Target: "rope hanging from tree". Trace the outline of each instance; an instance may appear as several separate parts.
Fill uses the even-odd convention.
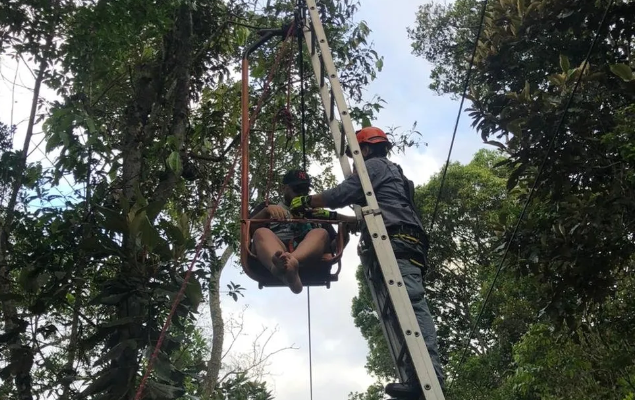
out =
[[[273,116],[271,128],[269,132],[270,154],[268,175],[264,198],[266,206],[269,204],[269,200],[272,183],[274,168],[275,142],[275,133],[278,122],[284,125],[286,129],[286,137],[288,141],[292,137],[294,132],[293,118],[290,110],[291,106],[292,71],[293,51],[292,42],[291,40],[290,55],[288,64],[287,83],[286,106],[282,108]]]

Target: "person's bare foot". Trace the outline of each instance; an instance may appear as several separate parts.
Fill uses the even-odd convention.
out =
[[[299,261],[289,253],[278,251],[273,255],[272,260],[278,276],[283,277],[284,280],[293,292],[297,294],[302,292],[303,288],[299,275]]]

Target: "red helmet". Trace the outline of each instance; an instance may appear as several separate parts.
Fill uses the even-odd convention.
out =
[[[387,135],[380,129],[376,127],[366,127],[356,132],[357,141],[360,145],[364,143],[370,144],[383,143],[387,143],[388,150],[393,146],[388,139]],[[353,157],[348,145],[346,148],[346,155],[349,157]]]

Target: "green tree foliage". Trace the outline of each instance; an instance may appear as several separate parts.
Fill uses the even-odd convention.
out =
[[[440,337],[440,349],[443,360],[447,360],[450,354],[463,348],[466,333],[471,327],[474,310],[482,297],[477,288],[490,277],[497,256],[494,251],[499,244],[499,238],[494,235],[495,226],[515,213],[514,205],[509,201],[505,187],[507,170],[494,166],[505,159],[494,151],[480,150],[469,164],[451,163],[448,169],[438,211],[432,231],[437,233],[430,238],[429,262],[432,266],[426,275],[427,299],[437,318],[436,322]],[[424,187],[418,188],[416,201],[427,224],[432,216],[442,177],[442,172],[433,177]],[[489,340],[489,323],[485,327],[488,337],[483,337],[475,344],[477,352],[482,353],[487,349]]]
[[[0,6],[3,54],[35,63],[36,88],[43,84],[55,90],[61,98],[52,104],[39,100],[39,89],[34,90],[34,104],[23,151],[12,151],[10,129],[2,127],[2,172],[2,212],[0,241],[3,331],[0,336],[2,395],[28,400],[45,396],[53,398],[132,399],[191,261],[209,211],[236,154],[240,120],[240,85],[235,76],[243,50],[259,36],[239,23],[274,28],[292,20],[294,2],[271,1],[257,12],[250,1],[172,1],[56,2],[13,1]],[[211,231],[168,330],[145,391],[145,398],[168,399],[190,394],[210,398],[270,398],[263,384],[241,376],[221,382],[212,390],[201,385],[207,367],[201,349],[207,346],[192,325],[207,288],[219,297],[219,261],[215,251],[221,247],[237,245],[238,181],[233,177],[221,202]],[[329,162],[331,143],[325,140],[326,122],[309,72],[300,79],[295,48],[287,46],[251,135],[251,187],[266,189],[269,177],[269,132],[275,128],[273,181],[277,181],[282,170],[301,162],[299,80],[305,80],[309,161]],[[341,77],[350,99],[363,105],[353,113],[360,119],[373,117],[380,104],[363,100],[361,91],[375,75],[380,59],[366,41],[370,29],[352,18],[358,4],[337,0],[321,2],[320,9]],[[256,105],[281,44],[273,40],[251,58],[251,106]],[[44,170],[27,162],[34,125],[42,121],[47,152],[52,158],[53,168]],[[291,126],[279,118],[282,108],[288,108]],[[273,184],[269,193],[273,198],[278,186]],[[312,71],[307,56],[304,71]],[[291,65],[290,78],[282,65]],[[243,289],[233,283],[233,294]],[[264,189],[252,198],[265,197]]]
[[[379,400],[383,399],[384,391],[383,385],[380,383],[376,383],[370,386],[365,393],[350,393],[347,400]]]
[[[550,158],[539,180],[534,200],[517,236],[512,253],[525,263],[512,260],[520,274],[540,277],[545,286],[538,302],[558,322],[565,320],[572,328],[579,324],[579,314],[615,292],[615,275],[633,271],[633,266],[627,262],[633,253],[634,199],[633,154],[634,136],[626,129],[634,123],[633,65],[634,45],[633,37],[634,27],[633,2],[613,2],[588,64],[584,65],[586,55],[602,18],[607,2],[489,2],[482,35],[477,49],[476,70],[470,98],[473,104],[470,114],[484,141],[506,150],[509,155],[506,165],[511,169],[508,186],[521,201],[526,198],[546,153],[550,150]],[[583,79],[560,129],[561,133],[552,149],[548,148],[553,132],[557,129],[570,95],[580,74]],[[452,18],[459,12],[453,5],[426,18]],[[414,38],[421,48],[433,50],[428,35]],[[454,48],[459,42],[454,34],[445,47]],[[464,65],[458,63],[450,66],[461,74]],[[419,20],[426,17],[427,7],[419,13]],[[437,57],[429,57],[436,64]]]

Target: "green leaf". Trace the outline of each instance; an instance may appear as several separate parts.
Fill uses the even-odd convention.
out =
[[[158,357],[155,362],[154,369],[156,376],[160,379],[165,382],[172,382],[171,375],[175,368],[173,366],[170,361],[166,360],[165,357]]]
[[[497,147],[500,149],[505,150],[506,148],[506,147],[503,143],[496,141],[490,140],[483,143],[488,144]]]
[[[556,86],[561,86],[564,84],[565,80],[562,74],[553,74],[548,77],[548,78],[550,82],[551,83]]]
[[[102,297],[99,297],[94,300],[90,302],[90,304],[94,304],[113,305],[119,304],[122,300],[127,294],[128,293],[118,293],[120,294],[115,294]]]
[[[245,27],[239,27],[239,26],[235,28],[235,42],[237,46],[243,46],[245,45],[250,34],[250,31]]]
[[[518,16],[522,18],[524,16],[525,6],[525,2],[522,0],[518,0],[517,3]]]
[[[89,133],[92,134],[97,132],[96,126],[94,120],[90,117],[86,116],[85,119],[85,120]]]
[[[143,210],[145,210],[148,217],[151,221],[155,219],[159,214],[162,210],[166,203],[162,201],[155,201],[148,204],[148,205],[143,208]]]
[[[154,225],[150,221],[147,216],[141,220],[140,227],[142,244],[149,246],[151,249],[158,245],[161,241],[161,237],[158,231]]]
[[[203,293],[202,288],[200,283],[194,275],[191,275],[185,290],[185,296],[190,300],[193,305],[194,312],[196,311],[198,306],[201,302],[203,298]]]
[[[531,91],[529,81],[526,80],[523,92],[524,98],[527,101],[531,101]]]
[[[367,36],[370,32],[370,30],[365,21],[361,21],[358,26],[358,27],[361,32],[363,36]]]
[[[622,63],[614,64],[610,65],[611,72],[626,82],[630,82],[635,80],[635,75],[630,66]]]
[[[118,232],[123,233],[127,232],[127,224],[125,219],[123,215],[118,212],[118,211],[97,205],[96,204],[95,209],[106,219],[100,224],[106,229]]]
[[[538,7],[542,4],[541,3],[540,1],[534,1],[528,6],[526,12],[525,11],[526,16],[528,14],[535,9],[540,8]]]
[[[510,176],[507,181],[506,186],[507,190],[510,191],[516,186],[521,175],[527,168],[527,164],[523,163],[524,164],[521,164],[511,172]]]
[[[383,60],[383,56],[376,61],[375,65],[378,70],[378,71],[382,71],[383,65],[384,65]]]
[[[560,57],[560,65],[563,72],[566,73],[569,71],[570,67],[569,59],[565,55],[561,54]]]
[[[372,126],[370,119],[365,115],[363,115],[362,118],[362,127],[368,127]]]
[[[174,225],[167,221],[162,220],[159,225],[163,229],[168,238],[168,240],[172,242],[176,245],[180,246],[185,244],[185,238],[180,228]]]
[[[110,179],[113,181],[117,178],[118,168],[119,170],[119,164],[116,162],[114,162],[111,166],[111,167],[108,174]]]
[[[129,339],[118,343],[111,349],[104,354],[96,360],[93,364],[94,367],[101,364],[105,362],[119,357],[125,349],[129,348],[136,349],[137,347],[137,343],[135,339]]]
[[[91,395],[102,391],[113,384],[118,375],[119,371],[120,370],[113,368],[109,369],[106,369],[104,373],[96,379],[94,378],[89,386],[80,394],[80,398],[84,398]]]
[[[177,175],[181,175],[183,167],[182,164],[181,158],[179,152],[175,151],[173,151],[170,155],[167,160],[167,163],[170,169]]]
[[[129,221],[128,228],[130,235],[137,235],[140,231],[143,220],[147,219],[145,211],[138,213],[134,209],[129,212],[128,222]]]

